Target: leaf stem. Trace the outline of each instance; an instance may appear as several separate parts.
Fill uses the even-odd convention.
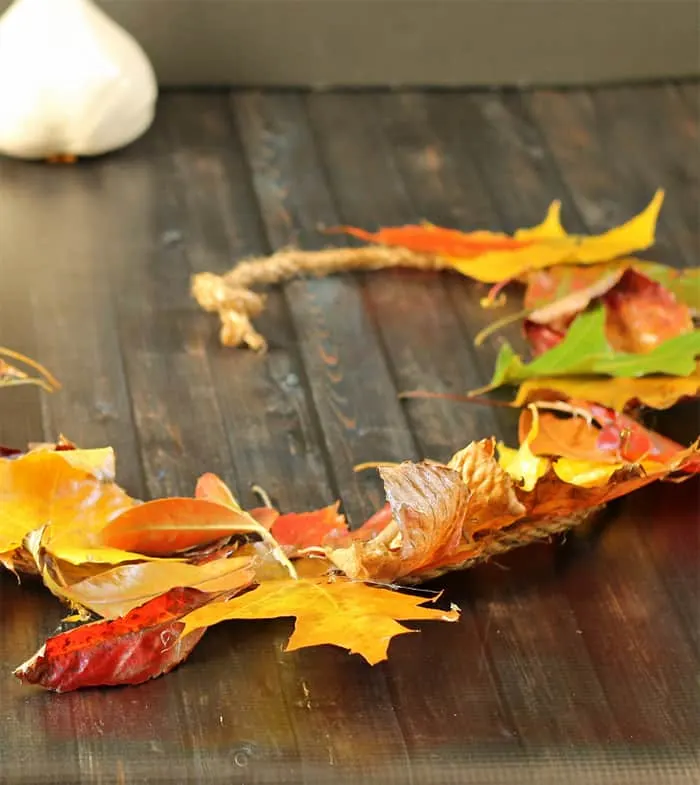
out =
[[[36,361],[20,353],[6,347],[0,346],[0,356],[4,356],[17,361],[21,362],[37,371],[46,381],[49,385],[55,389],[60,389],[61,385],[59,381],[42,365]],[[39,383],[38,379],[35,383]]]

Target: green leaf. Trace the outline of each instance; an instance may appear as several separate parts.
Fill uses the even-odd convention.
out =
[[[600,375],[631,378],[657,373],[678,376],[687,376],[695,371],[695,359],[700,353],[700,330],[676,336],[661,344],[650,352],[642,354],[616,352],[609,344],[605,335],[605,311],[601,305],[581,314],[574,320],[565,337],[557,346],[528,363],[524,363],[507,342],[502,346],[497,359],[494,373],[489,389],[538,377]]]

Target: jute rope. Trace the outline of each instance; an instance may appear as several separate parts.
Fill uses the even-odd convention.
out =
[[[449,261],[435,255],[419,253],[400,248],[377,246],[358,248],[333,248],[317,251],[286,249],[267,257],[252,258],[241,262],[226,274],[203,273],[193,276],[191,287],[192,294],[202,308],[219,314],[221,323],[220,338],[223,345],[235,347],[243,344],[256,351],[264,351],[267,346],[265,339],[254,327],[251,320],[260,315],[265,308],[265,296],[252,290],[254,286],[275,284],[303,276],[320,277],[350,271],[365,271],[401,267],[431,271],[450,268]]]
[[[406,585],[414,585],[438,578],[450,572],[466,569],[514,549],[548,539],[583,523],[591,518],[603,509],[604,505],[587,509],[578,513],[545,521],[529,522],[526,519],[515,523],[510,527],[483,535],[475,544],[476,551],[471,551],[464,561],[430,571],[423,572],[400,578],[397,582]]]

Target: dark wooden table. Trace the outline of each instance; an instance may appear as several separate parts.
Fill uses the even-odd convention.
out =
[[[268,357],[218,347],[216,319],[199,311],[188,294],[193,271],[226,269],[238,258],[294,243],[313,249],[328,242],[316,228],[343,222],[368,227],[427,219],[440,224],[508,230],[538,222],[552,198],[562,198],[567,228],[601,231],[642,209],[659,184],[667,188],[656,257],[679,266],[698,264],[700,177],[698,85],[668,85],[587,92],[387,94],[207,93],[165,95],[153,131],[124,152],[69,168],[0,161],[0,342],[38,358],[59,374],[65,388],[51,397],[29,390],[4,391],[0,400],[0,442],[19,444],[63,433],[84,446],[114,445],[122,484],[141,497],[191,493],[196,476],[207,469],[221,475],[251,504],[251,483],[262,483],[284,510],[305,510],[339,498],[355,523],[383,502],[376,477],[353,473],[353,464],[367,460],[446,457],[473,438],[496,434],[514,439],[514,413],[438,400],[400,401],[397,391],[420,388],[460,392],[483,383],[491,368],[498,342],[475,350],[470,339],[493,316],[478,308],[483,289],[456,276],[394,272],[291,283],[272,292],[262,326],[272,345]],[[21,686],[10,674],[55,627],[63,610],[41,587],[0,575],[0,780],[4,783],[478,783],[619,783],[658,785],[700,782],[698,484],[648,489],[615,507],[602,528],[570,535],[564,543],[536,546],[438,583],[464,610],[458,625],[434,624],[392,643],[390,661],[373,668],[331,646],[283,654],[289,622],[229,623],[210,631],[187,664],[168,676],[136,688],[93,690],[59,696]],[[697,434],[697,423],[665,418],[686,441]]]

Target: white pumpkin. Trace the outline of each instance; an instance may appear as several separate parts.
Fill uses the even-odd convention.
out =
[[[89,0],[16,0],[0,19],[0,153],[26,159],[39,159],[57,156],[94,156],[125,146],[145,132],[153,120],[157,91],[155,74],[147,57],[135,40]]]

